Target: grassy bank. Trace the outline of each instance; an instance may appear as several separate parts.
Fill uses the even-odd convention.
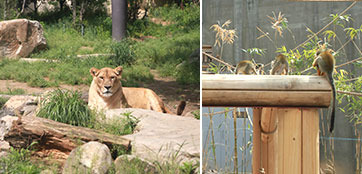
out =
[[[56,23],[47,21],[41,21],[44,29],[44,34],[48,44],[48,49],[34,53],[29,57],[38,58],[54,59],[58,62],[36,62],[30,63],[4,59],[0,60],[0,79],[7,80],[14,80],[27,83],[31,86],[40,87],[45,87],[58,86],[62,84],[78,85],[79,84],[90,84],[91,80],[89,73],[89,68],[94,67],[101,68],[107,66],[113,67],[120,66],[124,66],[124,73],[123,77],[125,86],[138,86],[138,82],[148,81],[153,79],[149,69],[156,69],[160,72],[162,76],[170,76],[176,78],[179,83],[186,84],[192,84],[199,83],[199,70],[197,65],[192,64],[176,69],[176,66],[182,62],[188,60],[190,54],[199,47],[199,6],[195,5],[189,5],[183,10],[174,6],[151,9],[149,17],[144,19],[139,19],[127,25],[129,38],[125,42],[128,44],[118,44],[113,42],[111,38],[111,20],[109,16],[99,17],[92,20],[85,21],[84,35],[80,32],[79,27],[73,27],[70,18],[61,18]],[[107,54],[116,54],[116,56],[108,56],[80,59],[76,55],[92,54],[96,53]],[[170,22],[164,26],[150,21],[153,17]]]

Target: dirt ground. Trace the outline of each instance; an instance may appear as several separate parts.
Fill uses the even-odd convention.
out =
[[[144,83],[140,85],[142,86],[154,90],[162,99],[170,110],[175,113],[176,111],[176,107],[183,98],[187,102],[186,107],[182,115],[186,115],[191,116],[189,112],[194,111],[199,109],[200,105],[199,103],[200,99],[200,94],[199,85],[180,85],[173,79],[169,77],[163,78],[165,77],[160,77],[156,71],[151,71],[154,76],[154,81],[151,83]],[[24,83],[18,82],[11,80],[0,80],[0,93],[8,92],[9,90],[18,89],[23,89],[26,94],[40,94],[44,92],[53,89],[57,89],[53,87],[51,88],[45,88],[31,87]],[[88,85],[79,85],[75,86],[67,85],[60,85],[60,88],[65,89],[82,91],[80,92],[84,93],[88,93],[89,87]]]

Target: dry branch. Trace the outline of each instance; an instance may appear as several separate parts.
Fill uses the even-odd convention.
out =
[[[215,60],[227,66],[232,69],[233,69],[237,68],[233,66],[215,57],[207,53],[203,52],[203,54],[214,60]]]

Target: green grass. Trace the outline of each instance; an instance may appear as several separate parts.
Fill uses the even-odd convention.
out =
[[[126,159],[121,163],[122,165],[117,164],[119,165],[112,166],[112,168],[109,173],[130,174],[144,174],[145,172],[151,174],[157,174],[155,173],[164,174],[191,174],[198,173],[197,168],[199,165],[199,163],[194,164],[191,162],[187,162],[181,163],[173,161],[165,161],[163,162],[155,161],[152,163],[154,168],[150,168],[147,164],[140,159],[136,157],[137,158],[130,159]],[[145,171],[145,170],[148,166],[148,170]]]
[[[41,108],[37,114],[37,116],[50,119],[55,121],[64,123],[76,126],[80,126],[87,127],[93,121],[93,117],[91,112],[83,100],[80,99],[81,95],[78,91],[71,92],[73,91],[62,90],[58,89],[46,95],[43,100],[41,104]]]
[[[191,113],[195,116],[193,117],[199,120],[200,120],[200,110],[196,110]]]
[[[199,66],[187,64],[183,69],[177,70],[176,66],[182,62],[187,61],[190,55],[195,49],[199,47],[199,31],[192,31],[192,32],[180,34],[171,37],[167,37],[160,39],[156,39],[150,40],[146,42],[138,42],[135,47],[135,53],[136,57],[140,58],[138,62],[141,62],[147,66],[158,70],[162,76],[170,76],[175,77],[177,81],[182,83],[189,84],[194,84],[199,83]]]
[[[37,163],[32,163],[30,159],[31,153],[32,152],[28,149],[15,149],[11,147],[10,151],[6,157],[2,158],[0,158],[0,173],[13,174],[20,174],[18,173],[25,174],[36,174],[41,172],[44,167],[41,164]]]
[[[43,22],[44,34],[48,44],[48,49],[33,53],[30,57],[37,58],[56,59],[59,62],[35,62],[31,63],[5,59],[0,60],[0,79],[7,80],[15,80],[21,82],[25,82],[34,87],[56,87],[62,84],[76,85],[83,84],[89,85],[92,79],[88,72],[91,67],[103,68],[107,66],[114,67],[121,65],[124,67],[123,82],[123,86],[139,86],[139,82],[147,82],[152,81],[153,77],[150,72],[150,69],[156,69],[160,72],[162,76],[172,76],[179,82],[183,84],[195,84],[199,83],[199,68],[192,65],[176,70],[176,66],[187,59],[194,50],[199,47],[199,6],[195,5],[191,5],[182,10],[174,6],[151,9],[150,17],[156,17],[173,22],[168,26],[164,26],[150,22],[148,18],[136,21],[128,24],[127,29],[129,38],[138,38],[144,36],[153,36],[153,39],[147,39],[141,42],[128,40],[120,43],[113,43],[111,36],[111,18],[106,16],[101,16],[89,21],[84,21],[85,27],[85,34],[83,37],[78,28],[72,26],[70,17],[65,17],[60,19]],[[116,56],[86,58],[85,60],[75,57],[80,54],[93,54],[95,53],[107,53],[116,54]]]
[[[78,59],[65,59],[58,62],[32,62],[32,63],[6,59],[0,61],[0,80],[15,80],[20,82],[24,82],[33,87],[56,87],[61,84],[78,85],[83,84],[90,85],[92,78],[89,72],[91,67],[101,68],[106,67],[110,67],[115,68],[115,66],[110,64],[107,57],[93,57],[80,60]],[[148,68],[143,66],[136,65],[134,66],[125,66],[122,74],[123,86],[137,86],[140,81],[152,81],[153,77]]]
[[[8,100],[8,98],[6,98],[0,97],[0,110]]]
[[[127,113],[124,113],[120,115],[120,117],[113,118],[112,120],[109,120],[105,122],[94,122],[92,126],[89,127],[99,130],[115,135],[119,135],[119,136],[133,133],[139,121],[137,118],[131,115],[131,112]],[[105,117],[102,115],[98,115],[98,117]]]
[[[20,95],[25,94],[25,90],[20,88],[14,88],[12,89],[8,87],[7,90],[8,91],[0,91],[0,94],[11,95]]]

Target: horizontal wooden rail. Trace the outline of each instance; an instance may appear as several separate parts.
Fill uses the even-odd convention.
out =
[[[269,75],[242,75],[219,74],[215,75],[202,75],[202,106],[226,106],[249,107],[327,107],[330,105],[331,97],[331,88],[328,82],[324,77],[318,76],[297,76],[289,75],[291,76]]]

